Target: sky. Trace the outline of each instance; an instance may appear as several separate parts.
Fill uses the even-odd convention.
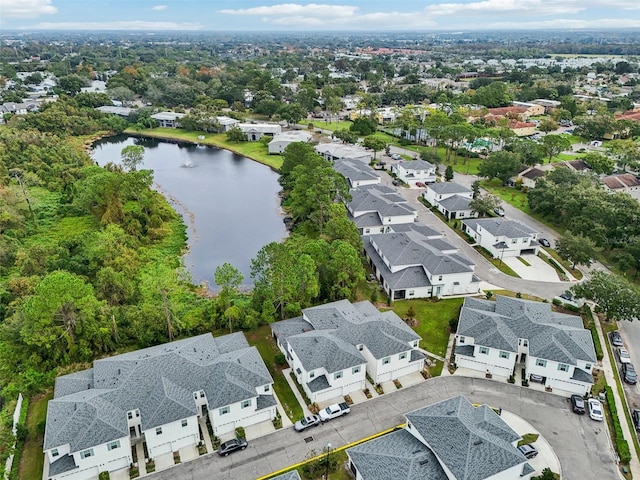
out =
[[[319,0],[315,3],[269,0],[0,0],[0,31],[18,29],[26,31],[47,30],[90,30],[169,31],[354,31],[448,31],[535,29],[585,29],[640,28],[640,0]]]

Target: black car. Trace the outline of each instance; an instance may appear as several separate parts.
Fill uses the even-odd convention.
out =
[[[632,412],[632,418],[634,426],[636,431],[640,431],[640,409],[634,409]]]
[[[247,441],[243,438],[236,438],[231,440],[230,440],[221,444],[218,450],[218,454],[221,456],[226,456],[235,451],[239,450],[243,450],[248,446]]]
[[[579,395],[575,394],[570,397],[571,406],[573,412],[580,415],[585,414],[586,410],[585,409],[585,403],[583,397]]]
[[[527,459],[531,459],[536,457],[538,455],[538,451],[537,450],[533,445],[529,444],[525,444],[518,447],[518,449]]]
[[[540,238],[539,241],[540,244],[545,247],[551,247],[550,241],[545,238]]]
[[[623,342],[620,334],[617,330],[615,331],[610,332],[610,340],[612,345],[618,347],[619,347],[623,346]]]
[[[634,367],[631,363],[623,363],[621,370],[624,382],[630,384],[637,384],[637,374]]]

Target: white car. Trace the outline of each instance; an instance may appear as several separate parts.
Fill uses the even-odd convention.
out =
[[[603,421],[603,412],[602,405],[600,401],[594,398],[590,398],[587,402],[589,415],[592,420],[599,421]]]
[[[621,347],[619,347],[617,351],[618,356],[620,363],[630,363],[631,361],[630,356],[628,352],[625,348]]]

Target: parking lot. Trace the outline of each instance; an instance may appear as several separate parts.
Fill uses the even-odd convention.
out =
[[[470,401],[502,408],[524,419],[536,428],[547,440],[556,453],[562,467],[563,479],[572,480],[597,479],[617,479],[618,475],[614,456],[606,427],[603,423],[590,420],[587,415],[577,415],[571,412],[566,398],[514,385],[484,379],[449,376],[435,378],[368,401],[353,407],[350,415],[336,419],[304,433],[298,433],[288,428],[250,442],[247,449],[221,459],[215,453],[152,475],[158,480],[189,480],[207,478],[254,479],[302,461],[310,455],[320,452],[329,443],[337,448],[404,423],[404,413],[461,394],[465,395]]]

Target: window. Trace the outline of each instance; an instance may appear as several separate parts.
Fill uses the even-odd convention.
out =
[[[108,443],[107,446],[108,451],[114,450],[115,449],[120,448],[120,441],[115,441]]]
[[[389,364],[391,360],[390,361],[390,357],[387,357],[383,359],[382,364],[385,365]]]
[[[186,427],[188,425],[188,421],[187,419],[183,419],[181,423],[182,428],[183,427]]]
[[[399,359],[402,360],[406,358],[407,357],[407,353],[405,352],[403,352],[399,354]]]
[[[413,343],[413,347],[416,348],[418,347],[418,341],[414,341]]]
[[[313,378],[315,377],[315,373],[314,372],[310,372],[309,374],[309,378]]]
[[[252,402],[251,403],[251,399],[246,400],[242,401],[241,406],[242,409],[250,407]]]
[[[53,449],[51,452],[52,457],[56,457],[60,454],[59,453],[58,449]]]
[[[442,281],[443,277],[444,276],[440,275],[439,274],[438,281]]]
[[[546,367],[547,363],[547,361],[542,359],[537,359],[536,362],[536,366],[545,367]]]
[[[360,373],[361,369],[360,365],[352,368],[352,374],[355,374]]]
[[[156,435],[161,435],[163,433],[162,428],[163,427],[157,427],[155,431]]]
[[[194,392],[194,399],[197,399],[198,397],[198,393],[196,392]]]
[[[523,346],[526,347],[528,346],[528,342],[525,338],[525,340],[523,340]]]
[[[358,344],[357,347],[358,350],[361,351],[363,350],[363,344]]]
[[[204,398],[205,397],[205,393],[204,391],[200,391],[200,398]]]
[[[458,341],[460,344],[464,344],[465,340],[465,337],[463,336],[459,336]]]
[[[270,390],[270,385],[265,385],[264,390],[265,392],[269,392]]]
[[[230,413],[230,408],[231,407],[227,406],[219,409],[219,415],[221,416]]]
[[[569,371],[569,365],[560,363],[559,365],[558,363],[558,368],[556,368],[560,371],[567,372]]]
[[[512,244],[516,244],[517,243],[517,239],[512,239],[511,242]]]
[[[334,375],[334,379],[339,379],[343,377],[343,372],[341,371],[339,372],[335,372]]]
[[[365,230],[366,235],[367,234],[370,233],[370,229],[368,228],[366,229]]]
[[[586,364],[585,367],[586,370],[588,371],[592,369],[592,365],[590,364]]]
[[[499,356],[499,357],[504,359],[508,359],[510,355],[509,356],[509,352],[504,351],[500,351]]]
[[[133,417],[133,412],[130,411],[127,413],[128,419],[132,419]]]
[[[479,353],[482,354],[488,354],[489,352],[489,348],[487,347],[480,347],[479,349]]]
[[[409,290],[408,293],[409,296],[414,296],[415,294],[414,290]]]
[[[94,451],[92,448],[80,452],[80,458],[82,459],[90,457],[94,455]]]

